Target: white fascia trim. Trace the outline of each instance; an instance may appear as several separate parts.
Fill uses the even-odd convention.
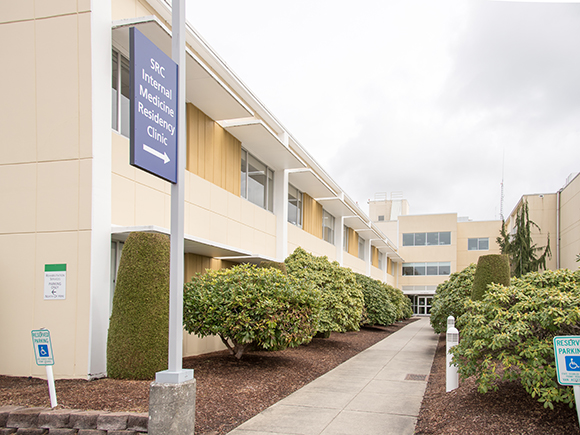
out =
[[[190,56],[209,76],[213,79],[234,99],[249,113],[254,114],[255,112],[210,68],[206,64],[199,56],[186,46],[186,55]],[[146,23],[154,22],[167,33],[168,37],[172,37],[172,31],[155,16],[149,16],[125,19],[117,20],[112,22],[112,29],[123,27],[128,27]],[[128,58],[128,53],[124,53]]]

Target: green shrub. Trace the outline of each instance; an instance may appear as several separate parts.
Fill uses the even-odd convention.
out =
[[[364,297],[360,287],[357,282],[355,274],[349,269],[341,267],[337,262],[331,262],[325,257],[317,257],[298,247],[291,255],[287,257],[285,261],[289,275],[293,276],[304,283],[312,283],[320,290],[322,299],[322,308],[318,332],[327,337],[332,332],[342,332],[359,330],[364,308]]]
[[[479,391],[483,393],[491,389],[497,389],[497,380],[518,380],[529,394],[544,403],[545,407],[553,408],[553,402],[569,403],[573,407],[573,390],[557,383],[552,337],[563,335],[578,335],[580,320],[580,271],[559,270],[528,274],[519,279],[514,278],[509,287],[491,283],[482,301],[468,301],[469,308],[462,317],[462,326],[459,330],[461,338],[460,343],[452,349],[454,361],[462,378],[475,376]]]
[[[250,345],[255,345],[266,350],[278,350],[299,345],[310,341],[317,330],[320,311],[320,293],[312,284],[301,282],[273,268],[261,268],[246,264],[216,271],[209,271],[204,275],[194,276],[190,282],[185,284],[184,303],[184,326],[187,331],[201,336],[218,335],[233,355],[239,359]]]
[[[364,295],[365,309],[361,324],[366,325],[382,325],[386,326],[392,324],[396,319],[396,308],[390,297],[390,293],[386,284],[364,275],[356,273],[355,275]]]
[[[261,261],[259,265],[259,267],[264,268],[274,268],[280,270],[283,274],[287,275],[287,271],[285,263],[281,262],[269,261]]]
[[[412,308],[411,300],[401,290],[394,287],[390,285],[386,285],[387,290],[391,301],[395,307],[395,319],[398,321],[403,320],[409,318],[413,315]]]
[[[131,233],[125,242],[120,262],[113,302],[113,307],[109,325],[107,348],[107,373],[109,377],[119,379],[153,379],[156,372],[167,369],[168,351],[169,282],[170,256],[170,246],[169,237],[161,234],[145,233]]]
[[[476,265],[472,264],[462,271],[451,274],[448,280],[438,285],[436,292],[433,298],[432,303],[430,322],[436,333],[441,333],[447,331],[447,319],[451,314],[458,321],[461,315],[465,313],[467,300],[470,299],[474,277],[476,269]]]
[[[482,300],[489,284],[494,283],[500,284],[504,286],[510,286],[510,267],[508,255],[493,254],[480,256],[478,262],[474,277],[471,295],[471,300]]]

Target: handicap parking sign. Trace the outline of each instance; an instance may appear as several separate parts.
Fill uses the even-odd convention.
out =
[[[580,336],[558,336],[553,338],[554,352],[558,382],[561,385],[580,385]]]
[[[37,365],[54,365],[54,359],[52,349],[50,334],[49,330],[42,329],[40,330],[35,330],[31,331],[33,344],[36,360]]]
[[[580,371],[580,357],[576,356],[577,357],[571,356],[565,356],[565,360],[566,368],[569,371]]]

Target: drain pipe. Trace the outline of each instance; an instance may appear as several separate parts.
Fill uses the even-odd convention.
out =
[[[557,238],[556,243],[556,269],[560,269],[560,209],[561,197],[561,193],[563,189],[561,189],[557,192],[556,217],[556,234]]]

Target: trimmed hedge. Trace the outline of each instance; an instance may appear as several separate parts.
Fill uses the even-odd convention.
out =
[[[217,335],[236,358],[240,359],[245,351],[252,345],[268,350],[279,350],[309,342],[317,331],[320,312],[321,296],[319,291],[309,282],[300,282],[295,278],[284,274],[275,268],[259,268],[253,265],[245,264],[216,271],[208,270],[206,274],[194,276],[190,282],[185,284],[184,303],[184,326],[187,331],[203,337],[210,335]]]
[[[342,332],[359,330],[364,308],[364,297],[355,275],[351,270],[340,266],[336,261],[330,262],[327,257],[317,257],[298,247],[285,261],[289,275],[293,276],[305,284],[312,283],[321,291],[322,309],[318,331],[321,335],[329,336],[331,332]]]
[[[395,305],[391,300],[391,296],[386,284],[362,274],[355,274],[358,283],[362,288],[365,304],[365,311],[361,323],[363,325],[381,325],[386,326],[394,323],[397,319],[397,311]]]
[[[475,376],[479,391],[483,393],[498,389],[497,380],[519,381],[528,393],[553,410],[553,402],[569,403],[572,408],[574,401],[573,389],[557,384],[553,346],[553,337],[561,335],[578,335],[580,322],[580,271],[563,270],[530,273],[520,278],[514,278],[509,288],[498,284],[491,284],[482,301],[468,301],[468,309],[461,319],[462,326],[459,330],[461,337],[460,343],[452,349],[453,359],[462,378]]]
[[[107,348],[107,374],[109,378],[124,379],[153,379],[156,372],[167,369],[168,357],[170,240],[168,236],[160,234],[139,232],[130,234],[124,245],[120,262],[113,302],[113,307],[109,325]]]
[[[447,318],[451,315],[455,317],[456,321],[456,325],[459,329],[460,321],[460,316],[464,314],[467,308],[467,302],[471,296],[473,282],[476,269],[476,265],[472,264],[462,271],[451,274],[448,280],[438,285],[436,292],[433,298],[431,311],[430,322],[436,333],[441,333],[447,331]]]
[[[494,254],[480,256],[478,262],[474,277],[471,295],[471,300],[482,300],[489,284],[494,283],[500,284],[506,286],[510,286],[510,267],[508,255]]]

